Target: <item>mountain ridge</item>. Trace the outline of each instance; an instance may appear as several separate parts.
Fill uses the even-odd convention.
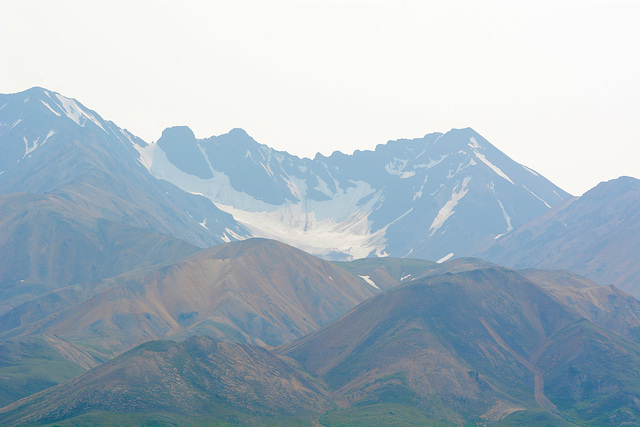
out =
[[[366,282],[327,262],[282,243],[261,239],[240,240],[196,252],[180,260],[153,268],[129,272],[103,280],[63,288],[26,302],[1,316],[0,334],[4,339],[24,334],[53,334],[69,341],[101,348],[105,354],[117,354],[149,339],[182,338],[204,334],[233,341],[272,346],[300,337],[333,320],[379,291]]]
[[[477,256],[508,266],[518,268],[565,269],[589,278],[601,284],[612,284],[636,297],[640,296],[640,269],[635,261],[640,254],[640,180],[630,177],[622,177],[601,183],[580,197],[569,199],[501,239]]]
[[[463,256],[512,230],[524,222],[519,216],[534,217],[568,195],[532,170],[514,162],[470,128],[429,134],[422,138],[397,140],[378,145],[375,150],[355,151],[351,156],[335,150],[329,157],[318,154],[312,160],[277,151],[258,143],[245,132],[234,132],[203,139],[193,139],[193,133],[188,130],[189,152],[196,154],[189,161],[200,166],[187,167],[182,150],[173,163],[172,154],[178,150],[179,141],[173,140],[176,147],[163,151],[169,142],[164,138],[144,149],[152,160],[149,170],[156,177],[170,181],[186,191],[204,195],[222,210],[231,214],[257,237],[275,238],[324,257],[339,259],[331,250],[336,248],[348,259],[376,255],[406,256],[439,259],[452,252],[457,256]],[[407,229],[422,229],[422,241],[417,241]],[[453,247],[455,242],[462,250],[434,251],[433,247]],[[464,217],[461,230],[451,225],[460,215]],[[428,190],[434,197],[423,203],[421,199]],[[477,215],[483,218],[483,225],[471,224]],[[404,237],[423,249],[407,247]],[[476,206],[474,214],[466,213],[471,202]],[[521,206],[513,205],[516,196]],[[515,176],[524,183],[516,185]],[[436,178],[440,184],[430,184]]]
[[[378,145],[373,149],[346,154],[336,151],[327,157],[318,153],[313,159],[301,158],[259,143],[238,127],[225,134],[198,140],[188,127],[166,128],[156,143],[148,143],[109,122],[75,100],[39,87],[24,92],[0,96],[0,148],[8,154],[0,164],[0,194],[22,191],[38,193],[55,192],[105,218],[148,228],[183,239],[200,247],[252,237],[274,238],[328,259],[353,259],[371,256],[415,257],[434,260],[471,255],[566,198],[568,194],[530,168],[513,161],[471,128],[455,129],[445,133],[430,133],[421,138],[401,139]],[[51,163],[52,158],[62,161],[57,169]],[[161,218],[158,210],[172,212]]]
[[[228,228],[240,237],[247,234],[231,217],[215,208],[211,203],[199,196],[186,193],[165,181],[160,181],[150,176],[139,151],[147,143],[102,118],[94,111],[73,100],[45,89],[32,89],[18,94],[0,96],[0,149],[5,155],[0,158],[0,194],[23,192],[39,194],[54,193],[96,216],[174,236],[200,247],[221,243],[219,232]]]

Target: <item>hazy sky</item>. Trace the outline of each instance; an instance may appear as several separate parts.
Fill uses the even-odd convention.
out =
[[[640,1],[390,1],[368,0],[100,1],[0,0],[0,92],[9,94],[39,85],[72,97],[147,141],[156,141],[166,126],[189,125],[199,139],[224,132],[241,126],[260,143],[301,156],[369,148],[391,139],[419,137],[431,132],[470,126],[515,160],[537,170],[569,192],[578,195],[601,181],[624,175],[640,176]]]

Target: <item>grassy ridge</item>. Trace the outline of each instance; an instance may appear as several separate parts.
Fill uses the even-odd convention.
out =
[[[32,337],[24,339],[0,342],[0,407],[80,375],[85,369],[64,357],[50,346],[41,338]]]
[[[220,427],[244,425],[276,427],[277,426],[307,426],[314,421],[305,418],[289,417],[273,417],[254,415],[222,409],[209,415],[199,416],[189,416],[172,413],[121,413],[101,411],[95,411],[52,423],[44,426],[75,426],[80,425],[88,427],[95,426],[120,426],[133,427],[152,426],[156,427],[181,426],[207,427],[211,426]]]

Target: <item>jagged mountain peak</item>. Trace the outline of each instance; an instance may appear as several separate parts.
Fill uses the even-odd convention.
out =
[[[248,234],[228,215],[223,213],[201,196],[189,194],[166,182],[158,180],[149,174],[156,144],[149,145],[129,132],[102,118],[96,113],[75,100],[42,88],[34,88],[20,93],[0,96],[0,195],[16,192],[54,193],[90,212],[94,216],[154,230],[181,238],[201,247],[223,242],[226,236],[244,237]]]
[[[314,159],[302,159],[258,143],[245,133],[238,137],[238,131],[197,141],[198,149],[188,149],[194,155],[187,160],[186,150],[176,154],[166,152],[154,157],[153,176],[170,181],[187,191],[202,194],[250,230],[254,236],[278,239],[318,255],[328,257],[360,258],[370,255],[419,256],[438,260],[449,255],[462,256],[470,254],[473,248],[488,244],[494,238],[505,234],[564,199],[567,194],[534,171],[513,161],[470,127],[442,133],[431,133],[417,139],[401,139],[377,146],[374,150],[356,151],[351,155],[336,151],[328,157],[318,153]],[[470,239],[469,232],[477,236]],[[451,238],[452,233],[461,237]]]
[[[109,132],[105,126],[106,122],[94,111],[87,108],[75,99],[66,97],[56,92],[39,87],[33,87],[33,88],[20,92],[8,95],[0,95],[0,103],[4,104],[3,108],[14,109],[21,112],[20,117],[25,117],[24,111],[26,106],[30,115],[36,112],[44,113],[52,118],[55,117],[69,119],[81,127],[88,126],[96,126],[101,129],[106,133]],[[42,121],[42,116],[37,118]]]
[[[49,124],[54,123],[61,124],[50,120],[62,121],[71,126],[78,126],[83,128],[88,126],[94,130],[99,130],[108,135],[116,136],[124,143],[145,147],[147,143],[126,129],[121,129],[112,122],[103,118],[95,111],[87,107],[76,99],[67,97],[57,92],[36,86],[24,91],[8,94],[0,94],[0,135],[9,131],[6,120],[16,115],[15,121],[26,122],[31,127],[38,127],[39,123]]]
[[[253,141],[253,139],[244,129],[240,128],[233,128],[227,133],[231,136],[238,137],[251,138]]]
[[[241,128],[232,128],[229,132],[200,140],[202,148],[211,145],[222,147],[226,150],[239,153],[243,156],[253,159],[253,156],[257,156],[261,161],[268,161],[272,157],[276,157],[281,161],[286,157],[299,159],[298,157],[283,151],[279,151],[255,140],[248,132]]]
[[[48,161],[58,155],[52,153],[69,144],[91,151],[105,149],[111,151],[118,150],[127,152],[126,157],[132,160],[139,156],[139,151],[148,144],[124,129],[118,128],[114,123],[105,120],[96,112],[86,107],[75,99],[66,97],[56,92],[38,87],[34,87],[25,91],[12,94],[0,94],[0,149],[3,154],[0,158],[0,171],[10,172],[17,169],[32,168],[26,164],[31,162]]]
[[[195,135],[191,129],[188,126],[182,125],[180,126],[175,126],[169,127],[163,130],[161,137],[161,139],[177,139],[183,141],[188,141],[196,139]]]
[[[563,200],[569,195],[535,172],[513,161],[471,128],[453,129],[445,133],[430,133],[421,138],[396,140],[377,146],[374,150],[356,151],[352,154],[337,152],[328,157],[319,154],[313,159],[301,158],[259,143],[242,129],[233,129],[225,134],[199,140],[187,126],[166,129],[157,143],[147,145],[75,101],[41,89],[33,92],[51,101],[39,105],[41,112],[49,114],[48,120],[38,120],[37,135],[33,144],[25,129],[3,134],[1,143],[11,155],[0,160],[0,171],[8,171],[34,151],[33,146],[51,145],[50,141],[43,142],[51,130],[62,144],[83,143],[85,157],[73,163],[72,169],[86,175],[86,168],[105,167],[103,152],[87,166],[85,160],[97,156],[88,151],[120,152],[115,168],[137,168],[139,172],[170,183],[187,193],[198,195],[233,217],[237,226],[218,227],[218,239],[228,241],[250,236],[278,239],[319,256],[342,259],[361,258],[371,255],[411,256],[437,260],[469,255]],[[214,219],[191,210],[184,211],[207,231]],[[0,192],[6,176],[14,176],[8,187],[14,188],[22,178],[8,173],[0,176]],[[22,93],[18,112],[33,114],[24,105]],[[61,147],[54,154],[59,158],[71,147]],[[45,150],[41,162],[55,155]],[[0,125],[8,109],[0,108]]]

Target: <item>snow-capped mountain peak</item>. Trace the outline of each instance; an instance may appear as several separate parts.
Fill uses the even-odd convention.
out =
[[[328,157],[319,154],[313,159],[302,159],[257,143],[243,131],[237,129],[223,135],[197,140],[190,131],[171,131],[158,141],[150,171],[154,176],[171,182],[186,191],[206,196],[219,208],[229,213],[255,236],[278,239],[324,257],[351,258],[370,255],[419,256],[438,259],[452,252],[462,255],[479,245],[512,231],[515,227],[559,202],[567,193],[510,159],[473,130],[469,128],[429,134],[422,138],[398,140],[376,146],[375,151],[357,151],[352,155],[335,152]],[[452,238],[452,234],[466,234],[465,238]],[[469,239],[470,228],[476,236]]]
[[[95,131],[97,140],[107,144],[115,137],[126,150],[134,154],[147,145],[144,141],[125,130],[121,129],[111,122],[105,120],[96,112],[86,107],[76,100],[39,87],[35,87],[23,92],[0,95],[0,133],[3,155],[0,161],[0,170],[9,170],[16,167],[20,162],[37,154],[40,149],[51,144],[69,143],[68,135],[78,134],[83,128]],[[58,135],[65,135],[64,142],[58,141]]]
[[[191,208],[180,207],[178,216],[191,225],[190,241],[197,243],[235,240],[251,236],[277,239],[326,258],[359,258],[371,255],[412,256],[435,260],[474,253],[547,210],[569,195],[530,169],[516,163],[472,129],[453,129],[445,133],[431,133],[419,138],[398,140],[379,145],[373,150],[356,151],[350,155],[336,151],[329,156],[317,155],[312,159],[298,157],[260,144],[242,129],[234,129],[226,134],[200,139],[186,126],[167,128],[156,143],[148,144],[71,98],[40,88],[34,88],[21,93],[0,96],[0,190],[20,188],[24,191],[45,192],[79,178],[96,180],[91,168],[102,168],[100,174],[128,174],[135,169],[136,180],[157,179],[166,195],[172,194],[175,200],[186,198]],[[68,170],[55,171],[60,181],[34,181],[26,178],[36,170],[49,170],[51,160],[75,156],[78,160],[69,163]],[[104,173],[107,157],[117,158]],[[226,212],[224,220],[217,222],[220,211]],[[202,241],[194,233],[208,236]]]

